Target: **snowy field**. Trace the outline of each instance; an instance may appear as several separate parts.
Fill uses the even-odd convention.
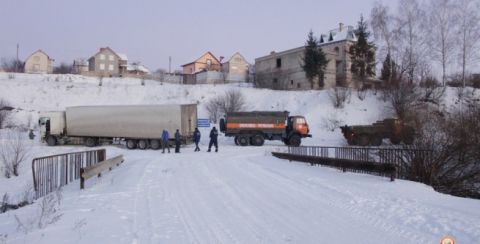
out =
[[[278,142],[267,142],[264,147],[235,147],[231,138],[220,137],[220,153],[206,153],[208,129],[202,129],[202,151],[194,154],[192,145],[184,147],[181,154],[163,154],[159,151],[129,151],[120,146],[107,146],[107,157],[124,154],[125,163],[102,177],[88,180],[85,190],[79,191],[79,182],[74,182],[63,189],[58,221],[43,228],[32,227],[27,231],[19,227],[17,219],[28,225],[38,213],[40,201],[20,209],[0,214],[0,243],[251,243],[439,243],[442,236],[451,235],[460,243],[480,243],[480,201],[455,197],[435,192],[430,186],[402,180],[391,182],[386,178],[362,174],[344,173],[332,168],[318,167],[273,158],[270,152],[283,146]],[[345,109],[333,110],[327,91],[285,92],[240,87],[236,85],[217,85],[183,86],[147,81],[145,86],[140,86],[140,80],[128,79],[104,79],[102,86],[98,86],[98,79],[73,76],[16,75],[16,79],[8,79],[6,74],[0,73],[0,97],[9,101],[17,109],[13,117],[14,123],[33,128],[40,110],[61,110],[68,106],[104,104],[144,104],[199,103],[199,118],[207,118],[203,104],[211,98],[230,89],[240,89],[247,99],[248,110],[288,110],[293,114],[305,115],[314,137],[303,142],[308,145],[345,145],[339,130],[331,132],[325,126],[326,118],[335,118],[347,124],[371,123],[388,115],[387,105],[371,94],[362,102],[353,94]],[[0,178],[0,196],[8,192],[12,200],[19,199],[32,183],[30,158],[65,152],[85,150],[79,146],[48,147],[38,142],[26,140],[32,148],[28,163],[21,166],[21,176],[10,179]],[[0,143],[4,143],[5,130],[0,132]],[[445,106],[454,102],[446,101]]]

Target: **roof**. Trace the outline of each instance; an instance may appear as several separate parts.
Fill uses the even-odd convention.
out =
[[[122,54],[120,54],[114,51],[114,50],[107,46],[108,47],[101,47],[98,52],[95,53],[90,59],[92,58],[101,52],[106,49],[110,51],[115,55],[121,60],[123,60],[127,61],[128,59],[126,55]]]
[[[245,60],[246,63],[248,63],[244,56],[238,52],[237,52],[233,54],[227,62],[224,63],[229,63],[234,57],[238,55],[239,56],[244,60]]]
[[[36,53],[40,52],[41,53],[42,53],[47,56],[47,57],[50,61],[54,61],[54,59],[50,58],[48,54],[42,50],[40,49],[38,49],[38,50],[34,52],[30,55],[28,57],[26,60],[27,60]]]
[[[150,73],[149,69],[144,66],[140,64],[136,64],[134,63],[132,64],[128,64],[127,67],[127,71],[138,71],[146,73]]]
[[[120,60],[128,61],[128,59],[127,55],[121,53],[117,53],[118,57],[119,55]]]
[[[355,30],[353,26],[343,26],[343,24],[341,24],[338,28],[331,30],[330,30],[328,35],[324,34],[321,34],[320,37],[319,46],[321,47],[322,46],[331,44],[344,41],[349,41],[356,42],[357,38],[355,34]],[[272,52],[271,54],[257,58],[254,60],[259,60],[268,58],[272,56],[284,55],[290,53],[297,52],[304,49],[305,45],[300,47],[294,48],[279,52]],[[322,41],[321,43],[322,39],[323,37],[323,43]]]
[[[215,60],[220,64],[221,62],[209,51],[206,52],[206,53],[202,55],[194,61],[180,66],[182,67],[195,63],[197,63],[199,59],[200,59],[204,56],[208,54],[212,56],[214,59]]]

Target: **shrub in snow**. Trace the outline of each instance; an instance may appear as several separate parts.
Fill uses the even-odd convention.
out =
[[[42,229],[51,224],[55,223],[60,220],[63,214],[59,211],[62,198],[62,194],[60,190],[57,190],[56,192],[49,194],[42,198],[41,202],[38,204],[37,213],[33,217],[26,219],[22,220],[16,215],[14,216],[17,223],[17,230],[25,233],[26,234],[30,232],[36,228]]]
[[[210,120],[216,123],[218,118],[223,114],[230,112],[236,112],[244,110],[246,107],[246,100],[241,91],[237,90],[232,90],[225,92],[225,94],[217,96],[218,97],[213,98],[207,102],[205,106],[210,118]]]
[[[21,164],[25,162],[29,154],[30,148],[23,137],[21,132],[17,130],[11,130],[7,132],[5,141],[0,144],[0,165],[2,166],[3,172],[5,177],[8,178],[19,175],[19,168]]]
[[[335,107],[333,108],[343,108],[345,103],[350,97],[351,92],[348,88],[340,87],[336,87],[334,88],[329,90],[329,93],[328,93],[333,106]]]

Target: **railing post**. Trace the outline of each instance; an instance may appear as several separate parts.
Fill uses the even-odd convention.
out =
[[[85,180],[83,176],[82,176],[84,172],[84,169],[82,168],[80,168],[80,189],[84,189]]]

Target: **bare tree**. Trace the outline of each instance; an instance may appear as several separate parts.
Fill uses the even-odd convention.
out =
[[[456,41],[459,43],[460,50],[459,51],[459,62],[461,66],[462,70],[462,78],[463,86],[465,86],[466,77],[467,70],[471,63],[479,60],[480,38],[480,4],[478,0],[457,0],[456,9],[456,13],[455,17],[458,21],[457,37],[458,37]]]
[[[9,72],[23,72],[24,68],[24,62],[21,61],[14,58],[6,59],[8,58],[2,58],[1,61],[1,67],[4,71]]]
[[[74,69],[73,70],[73,65],[65,63],[61,63],[59,66],[54,67],[53,72],[55,74],[72,74]]]
[[[349,89],[348,88],[340,87],[336,87],[332,89],[331,89],[328,94],[334,108],[343,108],[345,103],[350,97],[351,93]]]
[[[425,11],[422,9],[418,0],[400,0],[398,5],[399,7],[396,17],[396,26],[395,28],[397,32],[396,45],[399,51],[398,59],[396,62],[399,66],[398,72],[401,79],[405,73],[410,84],[417,79],[417,68],[419,64],[426,55],[426,39],[424,34],[426,27]]]
[[[390,103],[390,107],[396,114],[399,119],[406,120],[417,103],[418,101],[418,94],[414,84],[410,83],[399,82],[397,87],[388,91],[389,92],[388,97]]]
[[[220,107],[221,105],[219,97],[215,97],[207,102],[205,106],[207,111],[209,115],[209,119],[214,123],[216,123],[220,115]]]
[[[451,60],[452,55],[454,54],[455,42],[455,21],[454,2],[451,0],[430,0],[428,6],[428,14],[430,30],[428,33],[430,33],[429,37],[428,37],[430,45],[432,57],[440,63],[442,68],[442,85],[445,86],[446,78],[446,69]]]
[[[19,176],[19,168],[23,162],[24,163],[28,156],[30,149],[22,137],[22,133],[19,131],[9,131],[6,137],[6,141],[0,145],[0,162],[2,163],[4,171],[5,178],[9,178],[12,176]]]
[[[246,108],[246,103],[245,98],[242,93],[238,90],[228,90],[225,94],[217,96],[218,97],[213,98],[207,102],[206,107],[208,114],[209,112],[210,119],[215,123],[220,116],[229,112],[236,112],[241,111]]]

